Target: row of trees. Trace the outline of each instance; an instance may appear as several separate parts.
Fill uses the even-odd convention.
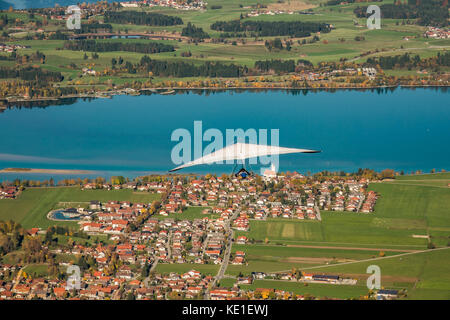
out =
[[[162,14],[157,13],[153,13],[134,11],[107,11],[104,15],[104,22],[107,23],[130,24],[138,25],[161,26],[168,26],[184,24],[181,18],[174,16],[170,16]]]
[[[238,33],[243,32],[249,32],[252,37],[259,36],[281,36],[304,37],[310,36],[313,33],[320,32],[327,33],[331,31],[330,25],[325,23],[292,21],[248,21],[235,20],[231,21],[218,21],[212,24],[210,28],[214,30],[226,32],[224,35],[233,36]]]
[[[157,42],[144,42],[146,43],[138,42],[100,42],[93,40],[79,40],[75,41],[66,41],[64,44],[64,49],[79,51],[101,52],[122,51],[134,52],[150,54],[151,53],[168,52],[175,51],[174,47],[175,46]]]
[[[265,43],[265,47],[270,51],[274,50],[272,49],[282,50],[285,48],[280,38],[276,38],[272,40],[266,40]],[[288,50],[289,52],[290,48],[289,46],[289,50]],[[290,46],[290,44],[288,45]]]

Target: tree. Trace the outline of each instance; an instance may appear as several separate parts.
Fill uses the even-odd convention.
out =
[[[386,169],[381,172],[381,178],[383,179],[390,178],[394,178],[395,174],[395,171],[391,169]]]

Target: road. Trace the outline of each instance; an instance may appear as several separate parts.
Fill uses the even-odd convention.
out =
[[[227,222],[225,226],[225,232],[228,233],[227,244],[225,251],[223,260],[219,270],[212,283],[208,287],[207,291],[205,293],[204,298],[209,301],[209,293],[211,289],[217,286],[217,285],[223,277],[228,265],[231,253],[232,245],[232,241],[234,238],[234,230],[230,227],[232,226],[232,222],[236,219],[240,212],[239,210],[236,210]]]
[[[159,257],[156,257],[155,255],[155,259],[149,271],[149,275],[143,280],[143,282],[146,288],[148,288],[148,283],[150,279],[150,276],[154,270],[155,270],[157,265],[159,261]]]
[[[168,258],[170,259],[172,254],[171,251],[171,247],[172,233],[172,229],[170,229],[168,237],[167,245],[166,246],[168,253]]]
[[[356,212],[360,212],[361,206],[362,206],[365,199],[365,198],[364,194],[363,196],[360,200],[358,204],[358,206]]]
[[[24,268],[26,267],[26,265],[22,267],[19,271],[14,282],[14,283],[13,287],[11,291],[13,291],[13,293],[16,287],[20,282]]]
[[[319,207],[316,205],[315,204],[314,208],[316,212],[316,216],[318,221],[321,221],[322,220]]]

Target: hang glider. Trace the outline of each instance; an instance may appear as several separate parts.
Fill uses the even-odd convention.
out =
[[[170,172],[176,171],[188,167],[199,165],[216,163],[239,160],[243,161],[247,159],[258,157],[294,153],[318,153],[322,151],[305,149],[289,148],[274,146],[263,145],[243,143],[237,143],[221,149],[177,167],[169,171]]]

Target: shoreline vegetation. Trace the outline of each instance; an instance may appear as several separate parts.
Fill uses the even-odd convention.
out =
[[[96,172],[97,171],[87,170],[65,169],[48,169],[26,168],[5,168],[0,170],[0,173],[29,173],[50,174],[95,174]]]
[[[411,89],[420,88],[428,88],[432,89],[445,88],[449,88],[450,84],[434,84],[430,85],[424,84],[402,84],[400,85],[396,85],[362,86],[338,86],[334,87],[330,86],[324,87],[303,87],[281,86],[264,86],[260,87],[242,86],[232,86],[216,87],[212,86],[194,87],[156,87],[135,89],[131,88],[127,88],[104,91],[96,91],[93,93],[86,93],[72,94],[63,96],[30,98],[24,97],[10,97],[0,98],[0,110],[7,109],[7,106],[1,103],[29,102],[50,101],[60,101],[65,99],[90,98],[111,98],[116,95],[132,95],[139,96],[143,92],[149,91],[155,94],[168,95],[182,93],[189,91],[199,91],[203,90],[216,91],[250,90],[251,91],[267,90],[306,91],[326,91],[349,90],[363,90],[386,89],[407,88]]]

